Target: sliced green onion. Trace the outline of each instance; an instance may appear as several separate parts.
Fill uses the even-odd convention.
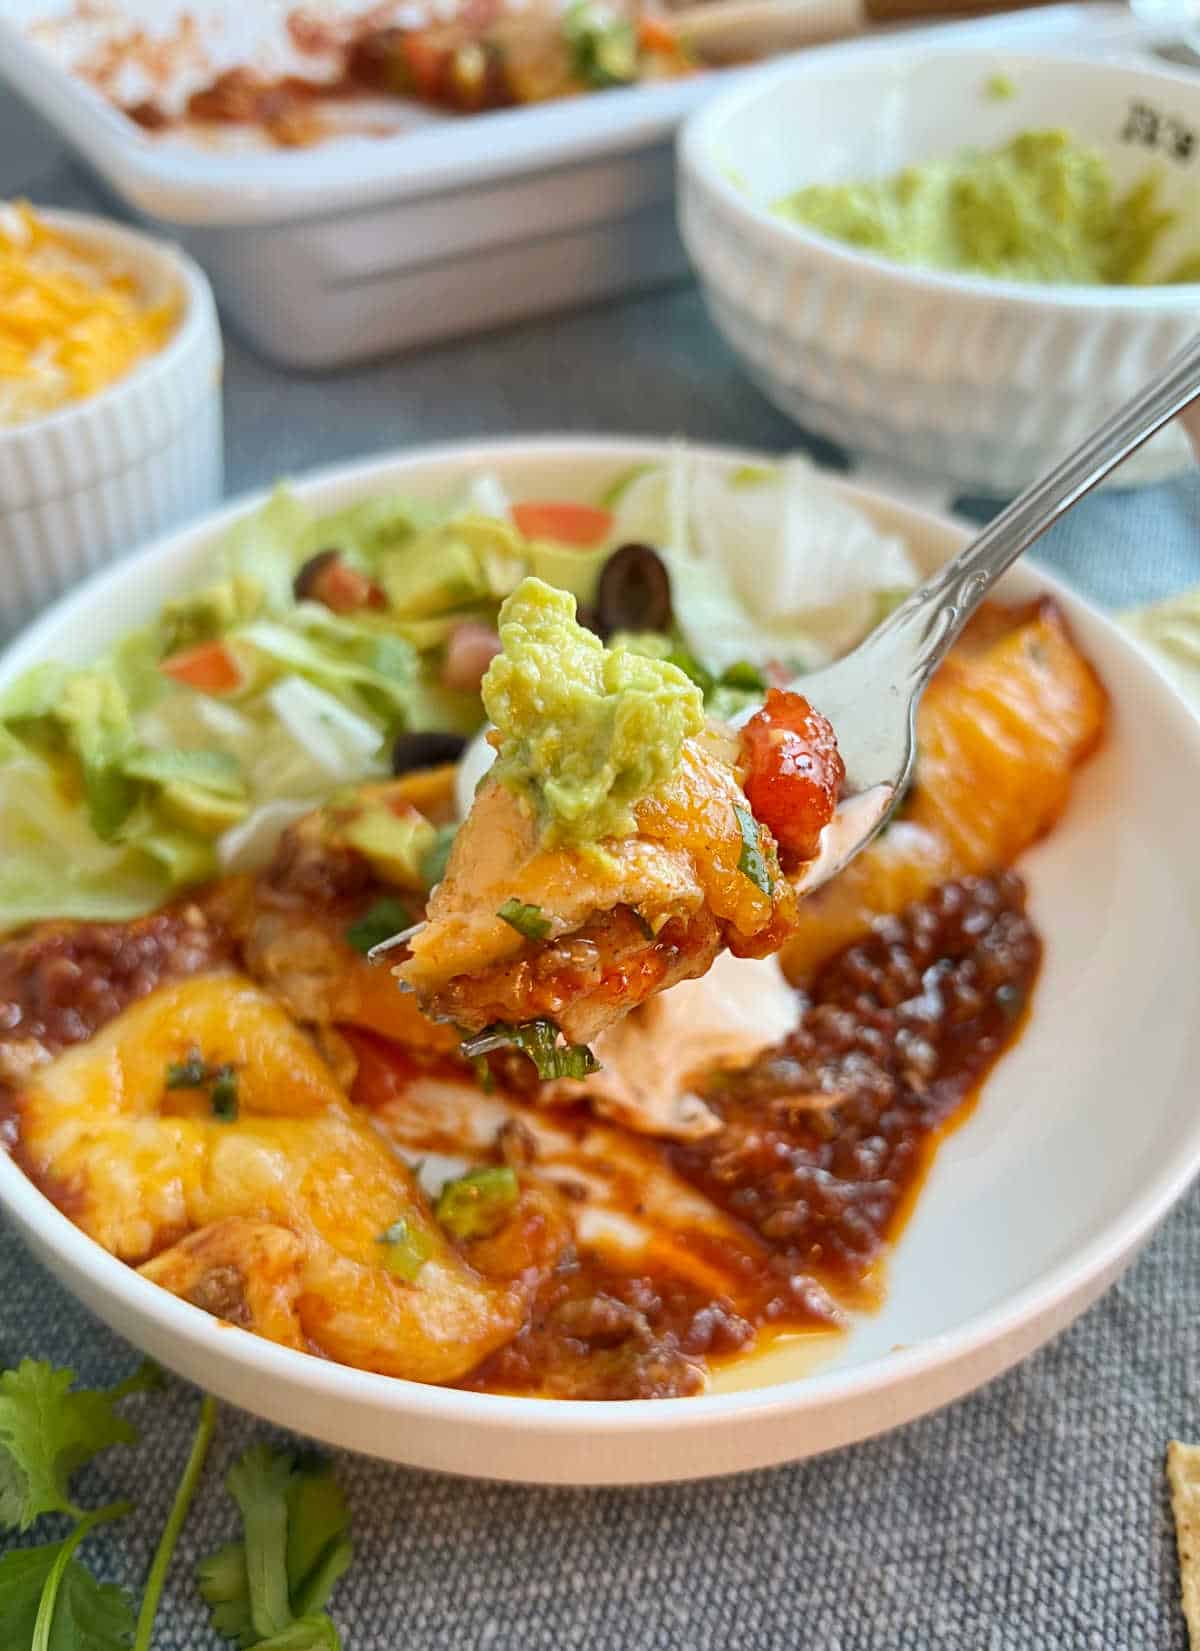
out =
[[[519,1199],[519,1184],[515,1172],[508,1165],[475,1169],[444,1185],[435,1206],[435,1217],[451,1236],[461,1241],[491,1237],[506,1224]]]
[[[402,1217],[388,1227],[379,1237],[378,1242],[388,1247],[383,1263],[388,1270],[408,1282],[413,1282],[431,1253],[432,1246],[429,1237]]]
[[[495,914],[528,940],[537,942],[546,939],[551,932],[552,924],[543,914],[540,907],[522,902],[512,896]]]

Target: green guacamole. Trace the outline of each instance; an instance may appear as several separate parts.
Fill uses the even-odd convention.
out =
[[[633,806],[668,778],[678,763],[684,738],[699,731],[705,721],[701,690],[675,665],[633,652],[620,643],[609,649],[575,620],[576,602],[570,595],[529,576],[506,599],[498,617],[502,651],[492,662],[482,684],[484,706],[501,737],[494,774],[538,811],[546,842],[587,842],[629,834],[634,828]]]
[[[840,185],[812,185],[776,203],[774,212],[834,238],[904,263],[1018,281],[1096,285],[1145,284],[1147,264],[1163,233],[1175,222],[1175,214],[1158,205],[1159,178],[1153,173],[1118,197],[1105,158],[1059,129],[1021,132],[1003,147],[988,151],[966,151],[954,158],[908,168],[886,180]],[[1194,280],[1197,258],[1191,257],[1159,282]]]

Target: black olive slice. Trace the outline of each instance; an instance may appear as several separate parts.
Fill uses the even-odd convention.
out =
[[[598,585],[595,606],[595,623],[600,635],[606,638],[619,631],[667,631],[672,623],[671,585],[667,568],[655,549],[640,543],[627,543],[616,550],[603,566]]]
[[[293,581],[293,592],[297,602],[320,599],[317,588],[321,576],[340,556],[340,551],[335,548],[328,548],[317,552],[306,561],[297,572]]]
[[[446,732],[416,731],[398,734],[392,746],[392,771],[396,775],[427,769],[458,761],[468,742],[464,736]]]

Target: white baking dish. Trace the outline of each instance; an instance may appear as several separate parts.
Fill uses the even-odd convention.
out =
[[[737,70],[480,116],[446,120],[410,112],[408,129],[386,138],[346,138],[301,151],[205,148],[148,136],[23,33],[29,22],[63,8],[67,0],[5,0],[0,19],[0,72],[55,125],[116,194],[138,213],[169,227],[207,266],[223,306],[253,342],[284,366],[324,367],[679,278],[688,267],[673,222],[672,134],[682,118]],[[911,32],[910,37],[1047,46],[1072,44],[1100,52],[1126,49],[1145,36],[1121,5],[1066,5]],[[236,14],[244,37],[246,8],[231,0],[127,0],[128,9],[163,22],[183,10]],[[866,39],[813,50],[840,53],[873,51],[880,41]]]

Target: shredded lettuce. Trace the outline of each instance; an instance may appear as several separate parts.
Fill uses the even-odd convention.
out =
[[[267,700],[280,722],[296,743],[304,749],[327,781],[336,784],[350,783],[369,771],[383,744],[383,733],[376,724],[352,712],[325,690],[298,676],[287,676],[268,690]]]
[[[377,634],[306,602],[286,621],[258,620],[239,631],[237,636],[275,666],[304,677],[352,710],[386,717],[389,713],[404,717],[418,669],[417,655],[411,645],[395,635]]]
[[[302,565],[313,524],[309,511],[285,486],[278,487],[266,505],[237,522],[229,529],[220,549],[219,561],[229,577],[248,581],[260,591],[263,608],[274,613],[287,612],[293,602],[293,582],[296,571]]]
[[[159,905],[171,891],[171,878],[161,858],[136,846],[106,843],[97,836],[84,809],[64,790],[54,764],[27,749],[9,744],[0,767],[0,924],[8,928],[53,918],[125,921]]]
[[[1193,708],[1200,713],[1200,587],[1195,587],[1172,597],[1122,616],[1122,623],[1151,653],[1159,667]]]
[[[657,547],[671,575],[676,621],[688,646],[716,676],[739,661],[776,659],[796,670],[816,669],[855,645],[879,620],[882,602],[912,589],[920,577],[901,539],[882,533],[803,459],[793,458],[774,466],[720,468],[697,462],[679,446],[667,464],[634,477],[616,501],[615,541],[639,540]]]

